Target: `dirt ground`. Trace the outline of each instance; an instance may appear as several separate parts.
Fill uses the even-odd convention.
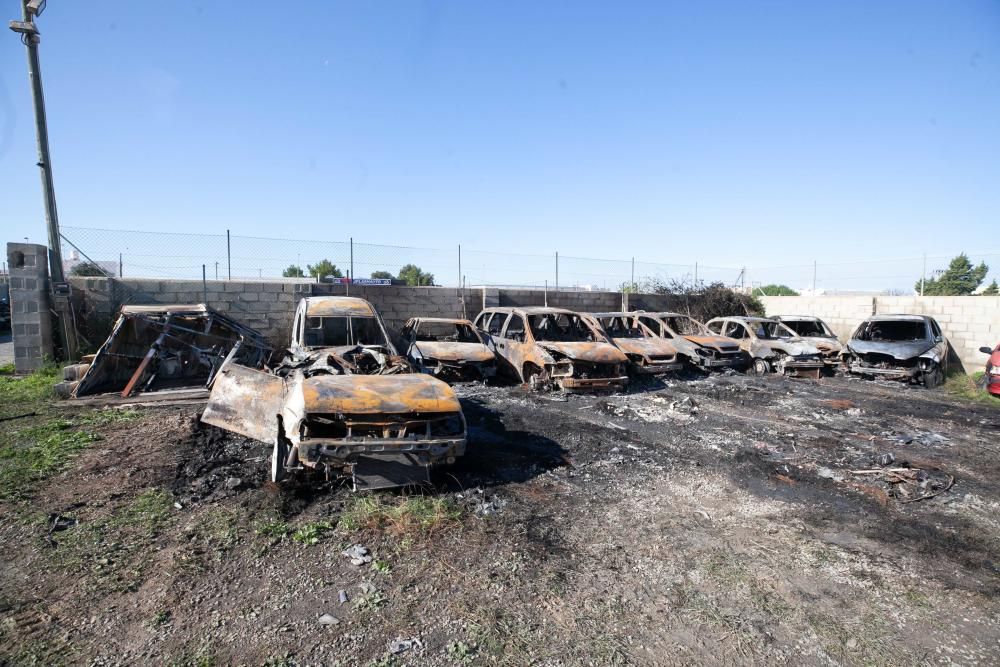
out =
[[[517,387],[460,387],[473,441],[461,463],[436,475],[437,490],[357,496],[340,484],[278,489],[265,481],[269,448],[197,423],[197,406],[151,409],[99,426],[100,434],[63,472],[36,485],[29,499],[0,504],[0,660],[3,664],[180,665],[656,665],[807,664],[828,665],[999,664],[1000,653],[1000,408],[951,400],[940,393],[836,377],[815,381],[723,375],[654,383],[620,396],[568,396],[528,393]],[[341,552],[355,543],[367,549],[372,561],[354,565]]]

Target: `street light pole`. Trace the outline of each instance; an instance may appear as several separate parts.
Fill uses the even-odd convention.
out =
[[[22,21],[10,21],[10,28],[21,35],[22,41],[26,47],[35,119],[38,160],[40,171],[48,236],[48,251],[50,276],[53,283],[61,283],[65,281],[62,264],[60,236],[52,173],[46,115],[38,53],[39,33],[34,20],[44,8],[44,3],[37,0],[22,0]]]

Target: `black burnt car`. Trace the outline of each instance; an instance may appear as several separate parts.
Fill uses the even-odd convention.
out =
[[[859,325],[845,345],[843,356],[845,367],[848,373],[870,378],[878,378],[913,383],[921,383],[928,388],[936,387],[943,382],[949,354],[949,345],[936,321],[931,317],[920,315],[878,315],[866,319]]]

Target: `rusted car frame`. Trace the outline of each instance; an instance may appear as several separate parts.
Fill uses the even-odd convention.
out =
[[[627,359],[593,323],[579,313],[559,308],[535,307],[516,308],[497,307],[483,310],[475,320],[476,327],[487,337],[488,343],[497,355],[507,373],[533,388],[557,387],[567,392],[623,389],[629,380],[626,371]]]
[[[417,370],[451,382],[485,381],[496,375],[496,357],[486,344],[485,340],[469,320],[458,318],[427,318],[419,317],[408,320],[401,329],[400,339],[407,358]]]
[[[843,355],[846,372],[864,377],[877,378],[922,384],[929,389],[942,384],[948,366],[949,344],[935,318],[919,315],[886,315],[868,317],[857,327],[845,345]]]
[[[843,347],[830,327],[819,317],[804,315],[777,315],[770,318],[782,323],[790,329],[798,336],[818,349],[825,363],[829,369],[833,369],[841,364],[841,355]]]
[[[673,312],[656,312],[636,311],[639,321],[657,335],[668,340],[677,350],[679,356],[688,367],[704,371],[720,370],[728,368],[742,371],[751,363],[749,357],[740,347],[738,341],[712,333],[700,322],[684,314]]]
[[[204,386],[211,382],[218,370],[227,358],[249,365],[260,364],[272,351],[260,333],[202,304],[155,305],[123,305],[110,335],[90,361],[66,367],[64,374],[67,381],[61,389],[75,398],[105,392],[119,392],[123,399],[140,393]]]
[[[659,375],[680,370],[685,364],[678,355],[676,347],[667,339],[656,334],[646,325],[641,322],[637,313],[630,312],[589,313],[602,328],[605,334],[628,358],[630,371],[639,375]]]
[[[397,352],[376,309],[365,300],[348,297],[309,297],[300,301],[294,318],[291,347],[278,363],[260,370],[228,362],[218,373],[202,421],[272,444],[271,480],[280,482],[287,473],[310,469],[328,477],[345,476],[353,479],[355,489],[388,487],[428,481],[431,467],[451,463],[466,452],[466,422],[456,395],[446,383],[431,376],[414,372],[408,361]]]
[[[755,317],[733,317],[715,318],[706,323],[707,328],[714,332],[737,340],[743,349],[753,357],[753,370],[760,374],[773,371],[786,375],[818,379],[825,365],[819,350],[799,337],[785,325],[772,319]]]

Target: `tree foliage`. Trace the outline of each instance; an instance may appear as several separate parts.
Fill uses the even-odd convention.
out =
[[[755,296],[737,291],[720,282],[696,285],[686,281],[676,280],[664,281],[657,279],[648,279],[643,282],[641,292],[669,296],[667,309],[686,314],[702,322],[716,317],[731,316],[762,316],[766,313],[764,306]],[[648,310],[661,308],[659,304],[642,305],[640,296],[631,306]]]
[[[966,253],[962,253],[951,260],[949,267],[938,276],[925,280],[923,286],[923,294],[929,296],[959,296],[970,295],[978,288],[985,278],[989,270],[988,266],[982,262],[977,266],[973,266]],[[919,294],[921,290],[921,283],[919,279],[915,284],[915,291]]]
[[[322,278],[329,276],[337,278],[343,277],[342,271],[327,259],[324,259],[314,265],[307,265],[307,269],[311,277]]]
[[[109,274],[94,262],[80,262],[72,267],[69,274],[75,276],[98,277],[104,277]]]
[[[371,279],[393,279],[394,277],[390,272],[381,270],[371,272]]]
[[[407,264],[401,268],[398,275],[398,279],[411,286],[430,285],[434,285],[434,275],[430,273],[425,273],[417,266],[413,264]]]
[[[995,296],[1000,294],[1000,288],[995,278],[991,283],[981,294]]]
[[[298,265],[292,264],[282,271],[282,277],[304,277],[304,273],[302,268]]]
[[[765,296],[799,296],[799,293],[791,288],[783,284],[770,284],[758,288],[759,292],[760,293]]]

